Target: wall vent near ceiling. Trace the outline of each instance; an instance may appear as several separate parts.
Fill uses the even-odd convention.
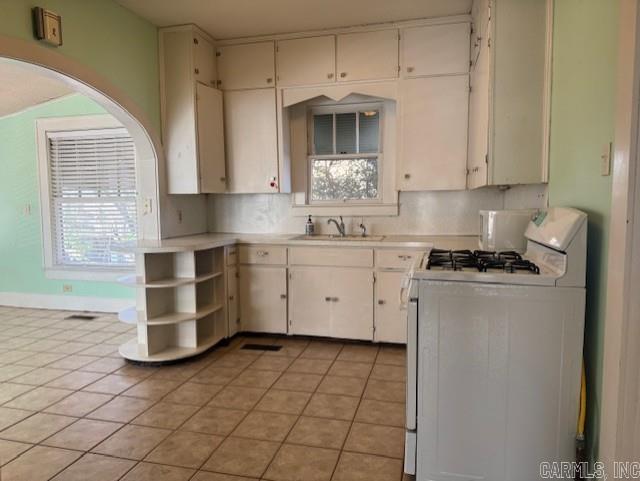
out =
[[[74,314],[69,316],[64,319],[67,320],[81,320],[88,321],[96,319],[97,316],[87,315],[78,314]]]

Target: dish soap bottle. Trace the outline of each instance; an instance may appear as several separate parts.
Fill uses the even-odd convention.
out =
[[[314,223],[311,218],[310,214],[307,221],[305,225],[305,235],[310,236],[314,235],[315,231],[315,227]]]

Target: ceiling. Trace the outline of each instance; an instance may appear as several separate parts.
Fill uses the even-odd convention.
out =
[[[73,92],[68,86],[58,80],[40,75],[16,62],[0,61],[0,95],[0,117],[15,113],[29,107],[57,98],[67,95]]]
[[[166,26],[192,23],[196,24],[217,39],[223,39],[306,31],[421,18],[465,14],[470,13],[472,0],[182,0],[178,1],[156,0],[115,0],[119,3],[157,26]]]

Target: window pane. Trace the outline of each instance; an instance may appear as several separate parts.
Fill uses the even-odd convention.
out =
[[[314,115],[314,154],[333,154],[333,114],[327,114],[323,115]]]
[[[356,146],[356,113],[354,112],[348,113],[336,114],[336,154],[348,154],[357,153]]]
[[[375,153],[379,152],[379,118],[380,116],[378,111],[374,110],[370,111],[359,112],[359,133],[360,153]]]
[[[122,244],[136,241],[136,203],[135,147],[132,139],[124,129],[114,129],[110,132],[104,131],[86,131],[82,136],[72,132],[49,137],[50,184],[53,248],[55,265],[114,267],[128,267],[134,264],[134,255],[129,252],[122,252],[118,249]]]
[[[357,200],[376,199],[378,195],[378,158],[367,158],[365,159],[341,159],[337,160],[317,159],[312,160],[312,200],[317,201],[340,200]]]

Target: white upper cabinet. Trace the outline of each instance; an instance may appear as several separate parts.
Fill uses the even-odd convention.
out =
[[[484,186],[538,183],[547,181],[549,121],[551,34],[552,0],[523,2],[519,0],[502,0],[491,3],[487,0],[475,0],[472,12],[474,30],[471,81],[469,131],[468,188]]]
[[[393,29],[368,32],[342,34],[337,36],[337,81],[343,81],[367,80],[397,78],[398,74],[398,30]]]
[[[404,77],[414,77],[465,73],[469,72],[469,53],[470,23],[455,23],[449,24],[413,27],[404,29],[401,34],[402,54],[402,61],[401,70]]]
[[[277,132],[276,95],[275,89],[254,89],[224,91],[224,114],[226,147],[228,171],[228,187],[230,192],[239,193],[255,193],[278,192],[278,155]]]
[[[215,57],[216,54],[214,45],[201,34],[195,31],[193,36],[194,68],[194,72],[195,80],[204,84],[215,87],[216,85],[217,77]]]
[[[466,184],[468,104],[468,75],[415,78],[402,81],[400,115],[400,159],[397,169],[398,176],[397,187],[402,191],[443,190],[464,190]]]
[[[213,44],[203,33],[193,26],[164,29],[160,30],[161,98],[163,139],[168,175],[168,191],[172,194],[191,194],[225,192],[225,169],[221,93],[214,88],[216,70]]]
[[[277,78],[279,86],[296,86],[329,83],[335,82],[335,36],[330,34],[325,36],[311,37],[278,41],[276,54],[277,62]]]
[[[274,42],[270,41],[236,45],[220,46],[217,49],[217,66],[219,83],[218,87],[224,90],[273,87],[275,83]]]
[[[196,92],[197,106],[196,110],[197,116],[198,155],[200,178],[200,191],[204,193],[224,193],[226,188],[224,136],[223,119],[223,96],[222,91],[197,82]]]

